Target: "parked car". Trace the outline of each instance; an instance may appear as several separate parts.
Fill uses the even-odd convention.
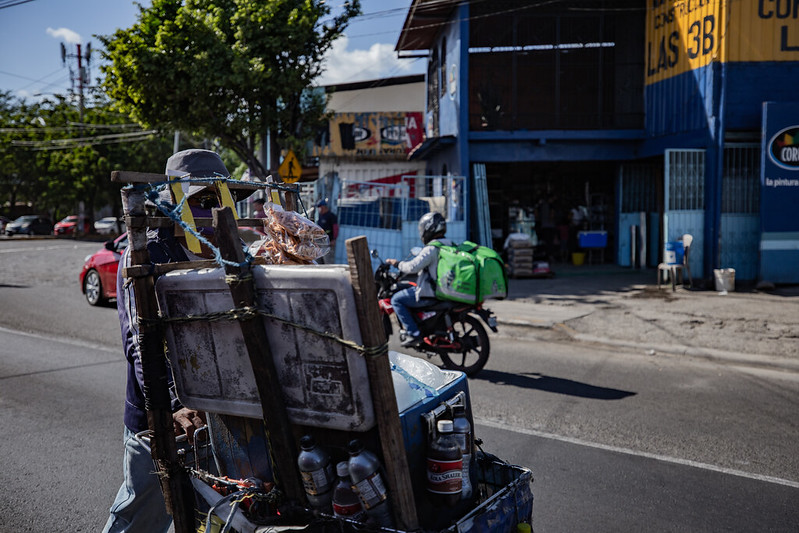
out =
[[[53,230],[53,225],[48,217],[41,215],[24,215],[7,224],[5,228],[5,232],[7,236],[12,236],[16,234],[39,235],[50,235]]]
[[[125,230],[125,225],[123,221],[119,220],[115,217],[104,217],[94,223],[94,228],[98,234],[119,234]]]
[[[106,241],[103,248],[91,255],[86,257],[84,265],[79,277],[82,291],[88,303],[94,306],[100,305],[112,298],[116,298],[116,280],[119,263],[121,256],[128,244],[127,232],[112,240]]]
[[[79,222],[80,217],[77,215],[69,215],[54,225],[53,232],[56,235],[75,235]],[[82,233],[85,234],[89,233],[90,229],[88,218],[83,217],[83,228]]]

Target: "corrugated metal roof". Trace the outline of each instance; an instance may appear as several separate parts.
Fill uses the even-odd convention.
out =
[[[401,52],[406,52],[424,50],[428,50],[432,48],[436,36],[444,25],[449,21],[452,12],[458,4],[463,2],[460,0],[414,0],[410,7],[394,51]]]

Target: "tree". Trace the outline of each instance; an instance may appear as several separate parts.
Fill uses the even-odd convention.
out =
[[[103,67],[105,91],[121,110],[146,127],[190,131],[200,136],[219,139],[222,145],[236,153],[256,175],[265,176],[269,170],[257,156],[259,141],[270,131],[282,148],[297,148],[326,119],[324,99],[306,96],[313,82],[322,72],[322,58],[353,17],[360,13],[359,0],[346,3],[340,14],[323,23],[331,8],[322,0],[153,0],[150,8],[140,8],[138,20],[132,27],[101,38],[109,64]]]
[[[91,218],[96,208],[111,205],[115,214],[121,214],[119,185],[110,182],[110,172],[115,169],[163,172],[164,164],[172,151],[171,136],[150,132],[142,132],[138,125],[129,123],[127,116],[111,110],[108,100],[98,93],[84,112],[84,122],[78,123],[79,112],[66,97],[47,98],[39,102],[30,103],[11,97],[9,93],[0,92],[0,160],[0,198],[7,199],[11,212],[17,201],[30,204],[29,212],[48,212],[55,220],[66,214],[76,213],[80,202],[84,203],[86,214]]]

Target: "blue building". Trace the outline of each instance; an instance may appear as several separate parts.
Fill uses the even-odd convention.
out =
[[[799,283],[799,162],[799,116],[799,3],[793,0],[565,0],[542,2],[518,0],[468,1],[413,0],[395,49],[402,56],[425,56],[428,62],[424,141],[410,156],[425,161],[428,174],[457,174],[487,181],[491,233],[496,247],[508,233],[529,228],[537,211],[539,237],[546,219],[545,239],[555,235],[550,252],[565,259],[574,242],[569,239],[568,215],[576,206],[589,215],[585,229],[608,232],[607,246],[597,260],[623,265],[658,264],[665,243],[692,234],[691,270],[696,276],[711,279],[715,268],[735,268],[737,279]],[[474,187],[470,196],[472,213],[485,208]],[[480,238],[480,227],[472,227],[471,236]]]

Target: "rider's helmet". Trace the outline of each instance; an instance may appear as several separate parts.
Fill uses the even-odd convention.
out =
[[[447,228],[445,219],[439,212],[428,212],[421,217],[418,223],[419,235],[424,244],[426,244],[435,238],[444,236]]]

